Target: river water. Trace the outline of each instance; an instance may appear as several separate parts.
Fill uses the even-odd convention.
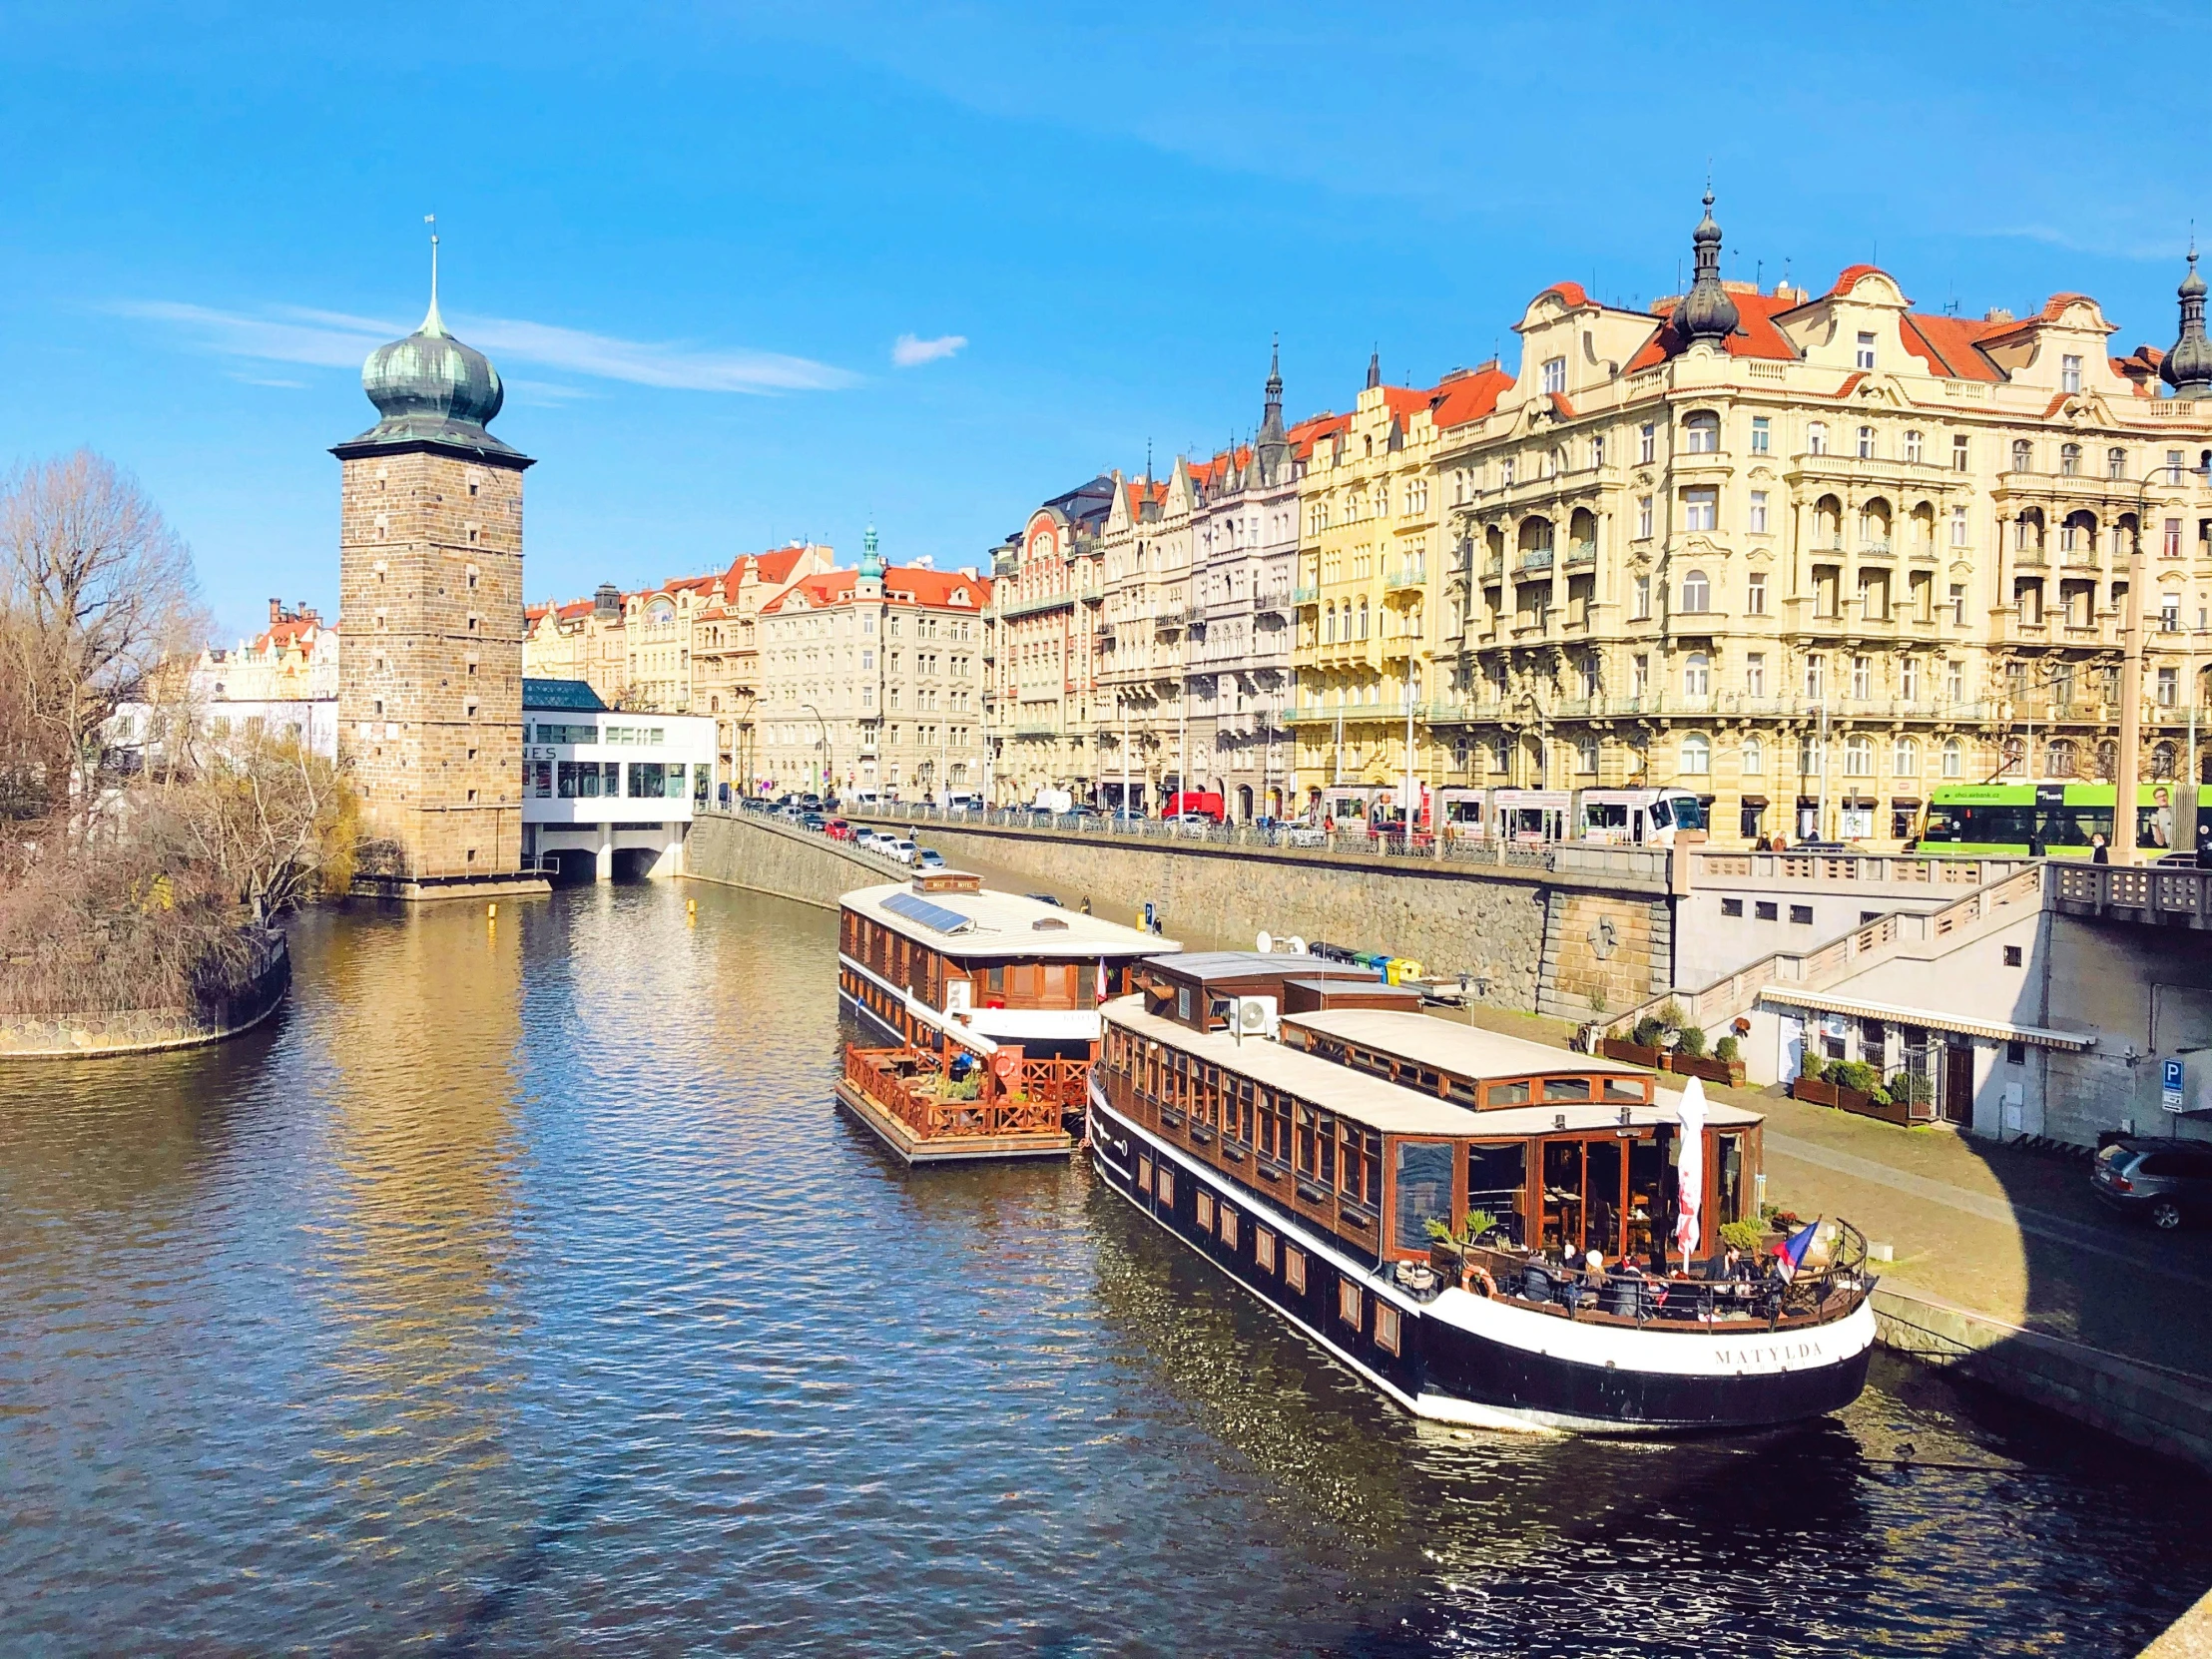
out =
[[[314,914],[294,924],[295,994],[269,1028],[201,1053],[0,1073],[0,1653],[1268,1653],[1272,1655],[2132,1653],[2212,1580],[2205,1483],[1885,1360],[1863,1401],[1836,1420],[1757,1440],[1661,1445],[1467,1434],[1401,1416],[1070,1166],[904,1173],[835,1112],[834,921],[827,912],[704,885],[589,888],[482,912]]]

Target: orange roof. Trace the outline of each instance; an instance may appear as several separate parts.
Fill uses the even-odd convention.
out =
[[[1791,361],[1799,357],[1775,319],[1798,307],[1796,296],[1732,291],[1728,294],[1738,310],[1739,328],[1726,339],[1727,352],[1733,357]],[[1624,366],[1624,373],[1654,366],[1679,354],[1686,344],[1675,331],[1671,320],[1676,300],[1661,300],[1654,311],[1666,320]]]
[[[1431,392],[1417,388],[1388,386],[1380,388],[1384,392],[1384,405],[1401,421],[1409,421],[1414,414],[1430,406]]]
[[[1432,394],[1430,404],[1433,422],[1439,430],[1484,417],[1494,412],[1499,396],[1514,383],[1514,377],[1493,364],[1441,383]],[[1563,288],[1574,284],[1557,284]]]
[[[1326,413],[1302,421],[1291,427],[1286,434],[1295,454],[1302,459],[1310,457],[1316,444],[1323,439],[1344,431],[1350,424],[1351,416]]]
[[[912,604],[935,608],[953,608],[952,593],[964,589],[968,594],[965,608],[978,611],[988,601],[992,582],[987,578],[913,567],[890,566],[884,571],[883,584],[886,601],[892,604]],[[804,596],[807,608],[822,608],[849,602],[855,595],[857,570],[844,568],[809,576],[762,607],[763,614],[777,614],[794,594]]]
[[[1852,290],[1863,277],[1874,275],[1883,276],[1894,283],[1896,279],[1893,276],[1878,266],[1862,263],[1846,267],[1824,298],[1842,296]],[[1901,292],[1903,284],[1898,284]]]
[[[1996,382],[2004,376],[1977,347],[1984,340],[2007,330],[2011,325],[1959,317],[1909,313],[1903,320],[1903,337],[1908,349],[1927,360],[1937,374],[1951,378]]]
[[[1570,280],[1554,283],[1539,292],[1537,298],[1556,293],[1570,306],[1578,308],[1595,304],[1580,283]]]

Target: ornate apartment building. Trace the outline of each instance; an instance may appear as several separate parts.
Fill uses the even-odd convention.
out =
[[[1978,320],[1917,312],[1893,276],[1871,266],[1850,267],[1824,293],[1723,282],[1709,196],[1689,293],[1643,313],[1601,305],[1572,282],[1545,288],[1520,320],[1521,369],[1484,414],[1451,424],[1429,451],[1453,557],[1433,573],[1443,705],[1426,708],[1431,783],[1681,785],[1707,798],[1717,841],[1773,832],[1886,840],[1902,835],[1935,782],[2109,775],[2131,551],[2140,532],[2151,553],[2148,771],[2174,777],[2207,643],[2212,498],[2196,471],[2212,437],[2212,350],[2203,339],[2201,278],[2182,284],[2182,336],[2173,351],[2109,355],[2110,324],[2091,297],[2062,292],[2025,318],[1993,310]],[[2162,369],[2177,395],[2155,395]]]
[[[993,598],[987,620],[989,775],[985,782],[994,803],[1033,802],[1040,790],[1066,790],[1079,799],[1089,799],[1097,784],[1093,723],[1103,705],[1098,682],[1100,612],[1104,597],[1102,527],[1122,484],[1103,474],[1040,505],[993,558]]]
[[[430,305],[418,330],[371,353],[361,380],[380,417],[371,429],[333,447],[341,463],[340,614],[348,645],[338,661],[338,755],[355,774],[368,848],[361,867],[365,885],[400,896],[425,897],[517,876],[521,860],[522,476],[531,461],[485,429],[503,405],[503,386],[487,358],[449,335],[438,312],[434,267]]]
[[[761,607],[803,579],[834,569],[834,551],[827,545],[800,543],[762,554],[741,554],[723,572],[670,579],[655,587],[628,593],[604,583],[592,598],[529,608],[525,638],[526,673],[535,678],[586,680],[612,710],[713,715],[718,725],[718,762],[722,782],[750,778],[759,735],[751,715],[761,682],[757,649]]]
[[[986,765],[984,617],[993,583],[976,571],[884,566],[870,527],[859,567],[808,574],[762,604],[759,621],[759,698],[750,715],[759,735],[747,776],[759,791],[893,791],[906,800],[941,799],[956,791],[982,795]]]
[[[1353,413],[1318,432],[1301,478],[1301,538],[1297,560],[1297,783],[1301,808],[1320,806],[1327,788],[1400,786],[1410,766],[1417,781],[1439,769],[1424,703],[1444,695],[1437,664],[1438,596],[1448,531],[1436,488],[1436,453],[1449,427],[1489,411],[1503,379],[1493,365],[1453,373],[1431,389],[1383,385],[1378,361],[1373,363]]]

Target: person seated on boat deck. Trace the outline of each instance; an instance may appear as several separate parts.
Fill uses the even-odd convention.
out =
[[[975,1058],[964,1050],[955,1054],[948,1063],[946,1069],[947,1076],[950,1081],[957,1082],[964,1080],[975,1065]]]
[[[1742,1251],[1736,1245],[1724,1242],[1723,1252],[1707,1259],[1699,1265],[1697,1277],[1714,1282],[1739,1280],[1749,1277],[1749,1268]]]

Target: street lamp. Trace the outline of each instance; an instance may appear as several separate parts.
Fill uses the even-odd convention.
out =
[[[826,720],[813,704],[801,704],[802,709],[816,718],[820,732],[818,747],[818,771],[820,787],[826,798],[830,792],[830,774],[833,768],[833,753]]]

